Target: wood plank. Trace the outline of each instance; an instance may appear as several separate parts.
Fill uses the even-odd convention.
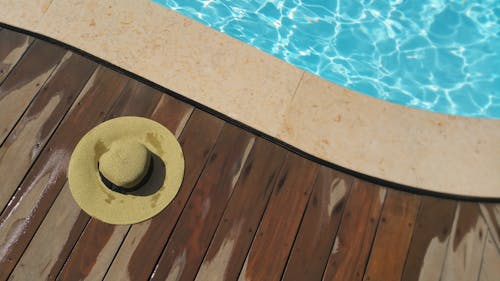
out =
[[[284,275],[283,280],[321,280],[328,260],[341,219],[344,207],[348,197],[352,183],[354,178],[326,167],[321,167],[309,202],[286,268]]]
[[[72,280],[84,278],[93,279],[102,279],[111,263],[122,242],[129,230],[130,226],[115,226],[104,223],[92,218],[89,224],[89,229],[84,232],[62,271],[59,279]],[[172,100],[172,98],[157,91],[145,85],[134,82],[143,90],[125,90],[125,92],[133,92],[127,94],[127,98],[125,102],[119,101],[118,106],[124,110],[112,114],[113,116],[126,115],[150,116],[154,120],[159,121],[163,118],[168,123],[163,123],[166,127],[175,132],[181,132],[191,112],[191,106],[184,105],[184,110],[179,110],[179,102],[165,102],[157,103],[161,100]],[[98,236],[102,238],[107,237],[102,244],[96,244],[92,241]],[[143,102],[144,106],[137,106]],[[166,113],[169,117],[165,118]],[[154,110],[155,114],[151,115]],[[95,260],[98,255],[99,259]]]
[[[442,281],[446,281],[477,280],[479,273],[487,232],[487,226],[480,214],[478,203],[466,202],[460,202],[457,207],[456,213],[453,225],[444,266],[441,278]]]
[[[195,280],[236,280],[242,267],[261,218],[276,182],[286,154],[286,150],[259,137],[255,144],[254,150],[250,155],[237,185],[224,214],[197,275]]]
[[[29,168],[38,156],[40,152],[69,109],[96,68],[96,64],[76,54],[66,53],[54,73],[49,79],[44,87],[34,99],[21,119],[0,149],[0,180],[2,184],[0,191],[0,206],[3,208],[21,182],[24,176]]]
[[[57,279],[60,280],[77,280],[86,279],[95,280],[102,279],[114,256],[129,229],[129,225],[113,225],[102,222],[94,218],[91,218],[67,260]],[[126,115],[133,116],[149,117],[154,110],[162,96],[162,94],[148,86],[131,79],[123,91],[123,94],[109,113],[110,118]]]
[[[486,239],[484,253],[482,259],[481,269],[479,279],[479,281],[498,281],[500,278],[500,252],[497,247],[490,232],[489,231]]]
[[[89,219],[87,215],[76,206],[72,198],[65,197],[70,196],[68,191],[63,190],[56,200],[47,217],[36,234],[15,270],[13,276],[21,276],[20,281],[26,276],[37,276],[49,279],[54,279],[59,272]],[[115,117],[119,115],[138,115],[144,111],[152,112],[152,107],[155,106],[160,95],[159,94],[155,97],[148,97],[147,87],[135,81],[130,81],[124,90],[125,97],[121,97],[107,117]],[[64,227],[57,228],[58,232],[54,234],[52,230],[60,224],[60,216],[65,216]],[[47,244],[51,244],[50,251],[43,251]],[[44,256],[43,263],[38,262],[40,256]],[[50,217],[51,212],[59,216]],[[51,237],[51,241],[46,241],[47,237]],[[21,266],[25,269],[16,270]],[[58,204],[61,199],[64,202]],[[38,252],[44,252],[42,255]]]
[[[111,70],[100,68],[83,90],[84,96],[77,101],[44,149],[0,217],[0,269],[0,280],[5,278],[12,270],[63,186],[66,180],[67,167],[72,150],[80,138],[89,130],[104,119],[104,113],[116,100],[123,89],[128,79],[122,75]]]
[[[113,225],[91,219],[85,228],[81,236],[67,260],[62,270],[55,280],[102,280],[109,264],[122,241],[128,230],[128,225]]]
[[[33,38],[20,33],[16,32],[6,29],[1,29],[0,32],[0,86],[2,83],[31,44],[33,42]]]
[[[272,194],[269,203],[250,249],[241,273],[238,280],[278,280],[280,279],[297,232],[315,181],[318,171],[319,165],[292,153],[289,153]]]
[[[386,201],[383,208],[380,222],[378,226],[374,243],[372,246],[372,250],[364,277],[364,281],[392,281],[400,281],[404,267],[405,260],[412,236],[417,214],[420,204],[420,196],[402,191],[392,189],[388,192]]]
[[[33,275],[49,279],[54,279],[57,275],[75,244],[85,226],[89,222],[89,218],[77,205],[75,210],[75,204],[72,198],[68,199],[59,199],[67,194],[63,190],[57,199],[43,223],[33,239],[14,272],[23,272],[23,274],[18,273],[21,278],[27,274]],[[144,86],[136,81],[130,81],[124,90],[125,96],[122,96],[107,116],[109,118],[125,114],[137,115],[141,111],[151,111],[156,104],[157,99],[151,98],[143,98],[142,95],[147,93]],[[50,217],[50,212],[56,213],[60,216],[65,216],[64,227],[59,228],[55,234],[52,230],[59,224],[58,216],[54,217]],[[38,252],[43,252],[46,244],[51,244],[51,251],[45,251],[43,265],[38,260]],[[20,265],[28,265],[29,270],[22,270],[16,271]],[[51,232],[52,238],[56,238],[56,241],[45,241],[50,235],[46,233]],[[57,204],[58,200],[65,200],[61,203]]]
[[[386,189],[367,182],[356,179],[353,184],[351,192],[345,207],[338,233],[324,273],[323,280],[362,280],[372,243],[385,199],[386,193]]]
[[[132,226],[124,242],[106,275],[105,280],[144,280],[148,279],[177,221],[179,216],[187,201],[208,159],[223,126],[223,121],[200,110],[195,110],[179,140],[184,152],[185,162],[185,175],[180,190],[171,204],[159,214],[150,220]],[[172,105],[167,112],[187,106],[174,99]],[[165,119],[170,119],[170,115],[158,112]]]
[[[67,183],[66,183],[31,242],[13,271],[9,279],[22,281],[27,280],[54,280],[62,267],[77,240],[90,218],[86,213],[82,212],[80,208],[73,199]]]
[[[193,280],[228,201],[254,143],[256,137],[232,125],[225,124],[221,136],[214,149],[205,169],[192,193],[166,246],[152,275],[152,280],[164,280],[167,276],[176,280]]]
[[[17,121],[21,116],[29,104],[65,54],[65,50],[52,44],[36,40],[9,75],[5,80],[0,87],[0,144],[2,144]]]
[[[423,196],[422,201],[422,205],[418,215],[412,241],[410,246],[402,279],[404,281],[426,281],[439,280],[444,262],[457,203],[453,200],[447,200],[435,197]]]
[[[480,207],[481,213],[489,229],[491,236],[497,247],[500,251],[500,203],[479,203]]]

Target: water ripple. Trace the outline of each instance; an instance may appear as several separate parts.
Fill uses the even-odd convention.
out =
[[[202,23],[247,43],[314,74],[362,93],[392,102],[431,111],[481,118],[500,118],[500,56],[497,51],[500,47],[500,1],[496,0],[413,0],[371,1],[367,0],[349,1],[300,0],[233,1],[224,0],[153,0]]]

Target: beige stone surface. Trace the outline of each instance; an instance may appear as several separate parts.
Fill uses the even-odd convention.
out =
[[[1,22],[13,25],[17,27],[25,28],[31,30],[33,30],[39,22],[53,1],[54,0],[0,0],[0,22]]]
[[[432,113],[397,105],[356,93],[308,73],[304,76],[292,102],[288,107],[283,128],[277,135],[280,139],[341,166],[376,177],[399,183],[406,183],[414,187],[448,193],[475,196],[489,195],[500,196],[500,122],[496,120],[482,120]]]
[[[0,22],[37,32],[72,45],[218,111],[320,158],[355,171],[402,184],[439,192],[458,195],[500,198],[500,121],[462,118],[421,111],[389,103],[356,93],[307,73],[258,50],[146,0],[111,0],[97,1],[57,0],[49,1],[1,0]]]
[[[230,39],[227,36],[146,0],[138,0],[72,1],[54,1],[45,15],[45,20],[38,26],[41,32],[59,40],[68,43],[161,85],[239,120],[243,120],[251,126],[265,126],[260,129],[270,134],[277,130],[278,122],[268,120],[281,120],[285,108],[299,82],[302,71],[236,40]]]

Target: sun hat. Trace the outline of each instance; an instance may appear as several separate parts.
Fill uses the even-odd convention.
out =
[[[160,212],[172,201],[180,187],[184,172],[184,159],[181,147],[174,135],[162,125],[147,118],[126,116],[113,119],[100,124],[89,131],[77,144],[71,156],[68,171],[68,179],[70,190],[77,204],[89,215],[110,224],[130,224],[147,220]]]

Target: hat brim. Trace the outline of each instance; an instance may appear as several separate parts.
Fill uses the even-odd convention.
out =
[[[68,179],[71,192],[78,205],[89,215],[107,223],[116,224],[128,224],[137,223],[148,219],[159,213],[173,200],[181,185],[184,173],[184,159],[181,147],[174,135],[166,128],[160,124],[149,119],[138,117],[120,117],[102,123],[91,130],[81,139],[75,148],[71,157],[68,170]],[[100,177],[98,169],[98,162],[101,155],[107,151],[111,143],[121,139],[135,140],[146,146],[148,150],[160,158],[164,162],[165,174],[163,185],[154,193],[146,196],[119,193],[111,190],[105,186]]]

